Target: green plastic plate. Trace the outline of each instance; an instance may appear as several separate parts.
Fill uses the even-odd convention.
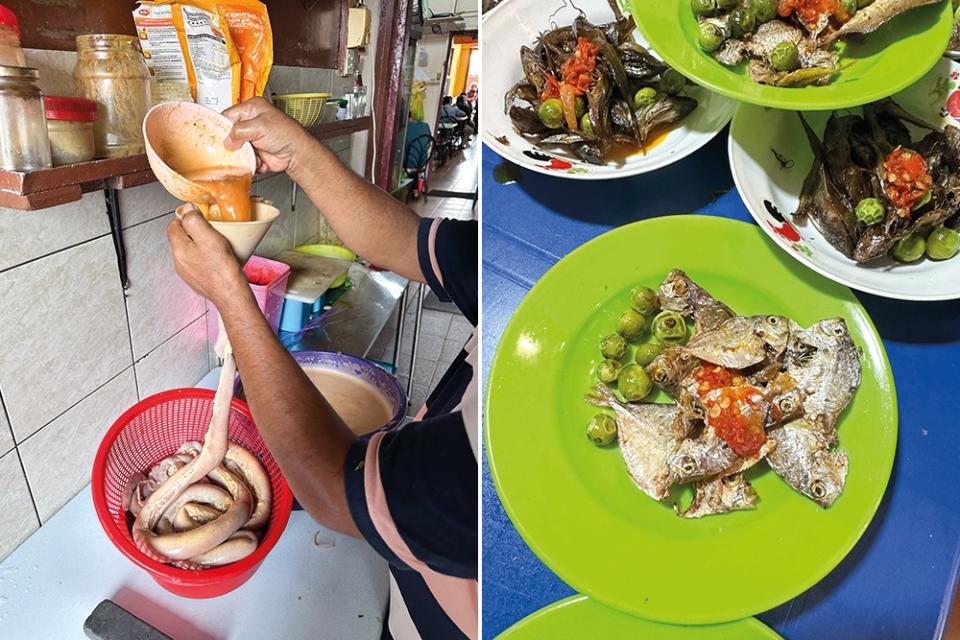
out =
[[[848,554],[869,524],[883,496],[892,467],[897,440],[897,406],[892,374],[880,339],[868,316],[851,292],[789,259],[756,226],[714,217],[683,215],[648,220],[615,229],[585,244],[557,262],[528,293],[502,335],[489,377],[486,411],[486,448],[492,476],[505,508],[522,537],[547,566],[578,591],[606,605],[651,620],[682,624],[709,624],[744,618],[780,605],[818,582]],[[582,399],[593,384],[601,337],[611,332],[618,314],[627,307],[630,289],[639,284],[655,287],[671,268],[680,268],[740,314],[783,314],[806,326],[824,318],[843,316],[862,355],[862,384],[839,424],[840,442],[851,459],[845,492],[828,511],[791,489],[761,462],[748,473],[761,499],[757,509],[691,520],[675,517],[671,503],[653,501],[633,485],[617,447],[597,448],[585,437],[585,425],[597,410]]]
[[[582,595],[577,595],[552,604],[532,614],[514,625],[498,636],[497,640],[583,640],[587,638],[600,638],[607,640],[781,640],[781,636],[753,617],[719,625],[691,626],[668,625],[630,616],[603,606]]]
[[[898,16],[875,32],[840,45],[842,63],[850,65],[840,72],[829,85],[800,88],[781,88],[754,83],[746,73],[746,64],[733,68],[725,67],[700,48],[697,42],[698,25],[688,0],[631,0],[633,15],[640,30],[655,52],[678,71],[702,86],[742,102],[790,110],[817,110],[846,108],[861,105],[890,96],[912,84],[932,68],[945,51],[952,29],[951,3],[947,0],[912,10]]]

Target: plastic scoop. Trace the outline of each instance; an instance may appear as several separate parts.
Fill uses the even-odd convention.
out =
[[[256,157],[252,146],[246,142],[236,151],[229,150],[222,144],[232,128],[232,122],[220,113],[192,102],[164,102],[150,109],[144,119],[143,132],[149,164],[160,183],[176,198],[202,206],[206,203],[212,204],[217,201],[208,186],[187,176],[216,174],[228,177],[252,177],[256,169]]]
[[[241,266],[245,264],[268,231],[270,227],[279,215],[279,210],[271,204],[251,197],[251,205],[252,221],[246,222],[226,222],[210,221],[211,226],[228,240]],[[182,205],[177,210],[177,216],[183,215],[186,205]]]

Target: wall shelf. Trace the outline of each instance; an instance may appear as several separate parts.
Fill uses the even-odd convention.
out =
[[[120,189],[131,188],[154,182],[156,178],[151,171],[145,154],[120,158],[97,160],[30,172],[0,171],[0,207],[29,211],[46,208],[79,200],[84,193],[109,189]],[[320,124],[307,129],[318,140],[329,139],[369,129],[371,125],[371,117],[366,117]]]

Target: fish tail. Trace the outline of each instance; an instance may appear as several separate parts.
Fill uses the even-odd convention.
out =
[[[618,404],[616,397],[613,394],[604,384],[599,383],[595,385],[593,393],[590,393],[585,396],[586,401],[596,406],[612,408]]]

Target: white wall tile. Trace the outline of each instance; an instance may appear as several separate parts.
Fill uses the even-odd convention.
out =
[[[349,150],[351,146],[351,135],[344,135],[322,141],[329,149],[335,153],[339,153],[346,150]]]
[[[300,68],[279,65],[272,67],[268,81],[269,88],[270,92],[279,94],[300,92]]]
[[[27,479],[41,519],[44,523],[89,482],[94,458],[104,434],[116,418],[138,401],[132,368],[126,370],[19,445],[19,449]]]
[[[280,174],[261,181],[258,185],[258,195],[272,202],[280,210],[280,215],[256,250],[256,254],[265,257],[272,258],[284,251],[294,248],[295,224],[295,217],[291,212],[290,207],[292,191],[292,184],[289,178],[284,174]],[[302,192],[297,197],[303,197]]]
[[[0,457],[14,447],[14,441],[10,427],[5,414],[5,410],[0,405]],[[0,398],[0,403],[2,403],[2,398]]]
[[[192,386],[210,371],[207,344],[206,315],[193,322],[166,342],[156,348],[135,364],[141,398],[169,389]]]
[[[0,309],[9,310],[0,324],[0,344],[4,345],[4,354],[0,361],[0,387],[17,442],[22,440],[121,371],[132,364],[122,290],[118,279],[113,244],[108,235],[0,274]]]
[[[295,211],[295,231],[294,238],[296,246],[308,243],[319,233],[320,225],[321,213],[308,197],[304,191],[298,187],[296,210]]]
[[[134,358],[138,359],[162,343],[204,313],[204,301],[189,288],[176,274],[169,244],[166,235],[166,226],[174,214],[170,214],[125,230],[130,287],[127,291],[127,301]]]
[[[122,228],[126,228],[174,211],[182,202],[168,193],[164,187],[158,183],[154,183],[118,191]]]
[[[24,49],[27,66],[36,68],[40,71],[38,84],[44,95],[56,95],[67,96],[76,95],[75,83],[73,72],[76,60],[76,53],[72,51],[63,51],[32,49]]]
[[[16,451],[11,451],[0,458],[0,511],[4,514],[0,521],[0,561],[4,558],[40,526],[32,503],[24,474]]]
[[[333,92],[335,71],[330,69],[310,68],[300,68],[300,91],[309,93],[316,92]]]
[[[85,195],[81,200],[37,211],[23,211],[0,208],[0,271],[13,266],[85,241],[109,233],[109,224],[106,214],[105,200],[101,191]]]

